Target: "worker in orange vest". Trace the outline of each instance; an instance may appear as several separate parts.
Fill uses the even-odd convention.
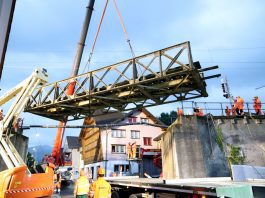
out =
[[[127,144],[127,155],[128,159],[131,159],[132,157],[132,146],[130,142]]]
[[[230,117],[231,113],[231,110],[227,105],[225,111],[227,117]]]
[[[257,97],[259,96],[255,96],[253,99],[254,103],[253,105],[256,115],[261,115],[261,102],[259,98]]]
[[[137,148],[136,142],[135,141],[132,145],[132,158],[136,158],[136,154]]]
[[[183,114],[183,110],[182,109],[178,107],[177,110],[177,114],[178,116],[182,116]]]
[[[199,108],[199,111],[198,116],[204,116],[203,109],[201,108]]]
[[[80,171],[80,175],[79,177],[75,183],[74,190],[74,196],[77,198],[86,198],[88,197],[89,189],[90,186],[89,181],[85,175],[85,173],[83,169]]]
[[[90,190],[89,195],[90,193],[90,198],[111,198],[111,187],[109,183],[104,179],[105,171],[104,169],[100,167],[98,170],[98,177],[97,181],[93,182],[91,186],[90,185]]]
[[[236,109],[235,105],[232,105],[232,116],[236,116]]]
[[[237,96],[236,99],[236,106],[237,108],[236,109],[237,115],[244,115],[244,102],[243,98],[242,98],[239,96]]]

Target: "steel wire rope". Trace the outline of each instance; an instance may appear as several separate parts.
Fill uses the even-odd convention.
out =
[[[133,59],[135,58],[135,54],[129,38],[128,33],[126,29],[121,15],[117,5],[116,0],[113,0],[114,5],[118,15],[119,19],[120,22],[125,36],[125,38],[129,46]],[[143,73],[140,66],[139,67],[140,71],[142,74],[143,76]]]
[[[91,61],[94,51],[94,50],[97,40],[102,24],[105,14],[108,4],[108,0],[106,0],[106,2],[101,16],[99,24],[97,30],[92,46],[92,48],[91,48],[88,60],[83,70],[83,74],[84,73],[86,69],[86,67],[89,73],[89,68]]]

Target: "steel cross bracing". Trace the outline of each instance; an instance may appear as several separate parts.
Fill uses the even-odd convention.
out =
[[[24,111],[57,120],[63,120],[66,115],[69,120],[79,119],[93,115],[110,113],[116,111],[124,111],[142,107],[147,107],[169,103],[201,97],[207,97],[206,86],[205,80],[209,78],[217,77],[221,75],[215,75],[204,77],[203,72],[209,70],[218,68],[218,66],[202,69],[199,62],[193,62],[189,41],[173,46],[118,63],[74,77],[43,86],[34,91]],[[68,86],[74,82],[75,84],[75,91],[73,95],[67,95]]]

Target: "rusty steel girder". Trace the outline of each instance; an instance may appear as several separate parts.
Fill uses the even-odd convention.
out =
[[[217,66],[201,69],[200,62],[193,62],[190,45],[189,41],[156,51],[115,64],[70,78],[40,87],[34,91],[24,111],[57,120],[64,120],[65,116],[69,116],[69,120],[80,119],[89,116],[110,113],[117,111],[125,111],[137,108],[154,106],[169,103],[202,97],[207,97],[206,86],[205,80],[210,78],[219,77],[220,75],[215,75],[204,77],[203,71],[211,70],[219,67]],[[67,88],[74,84],[75,88],[73,95],[67,95]]]

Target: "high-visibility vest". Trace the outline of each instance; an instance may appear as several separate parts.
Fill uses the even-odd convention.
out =
[[[261,109],[261,101],[259,99],[255,99],[254,102],[254,109]]]
[[[76,184],[76,195],[84,195],[88,194],[89,190],[89,182],[87,178],[85,177],[87,176],[81,176],[77,179]]]
[[[183,110],[182,109],[178,109],[177,115],[180,116],[184,115],[183,114]]]
[[[97,181],[93,182],[91,186],[90,187],[90,195],[94,197],[92,198],[110,198],[111,196],[111,188],[110,184],[106,181],[105,180],[104,178],[100,177],[99,177]]]
[[[226,116],[229,117],[231,113],[231,109],[229,109],[228,106],[225,110]]]
[[[239,97],[238,96],[237,102],[238,108],[239,110],[243,110],[244,108],[244,102],[243,98]]]

